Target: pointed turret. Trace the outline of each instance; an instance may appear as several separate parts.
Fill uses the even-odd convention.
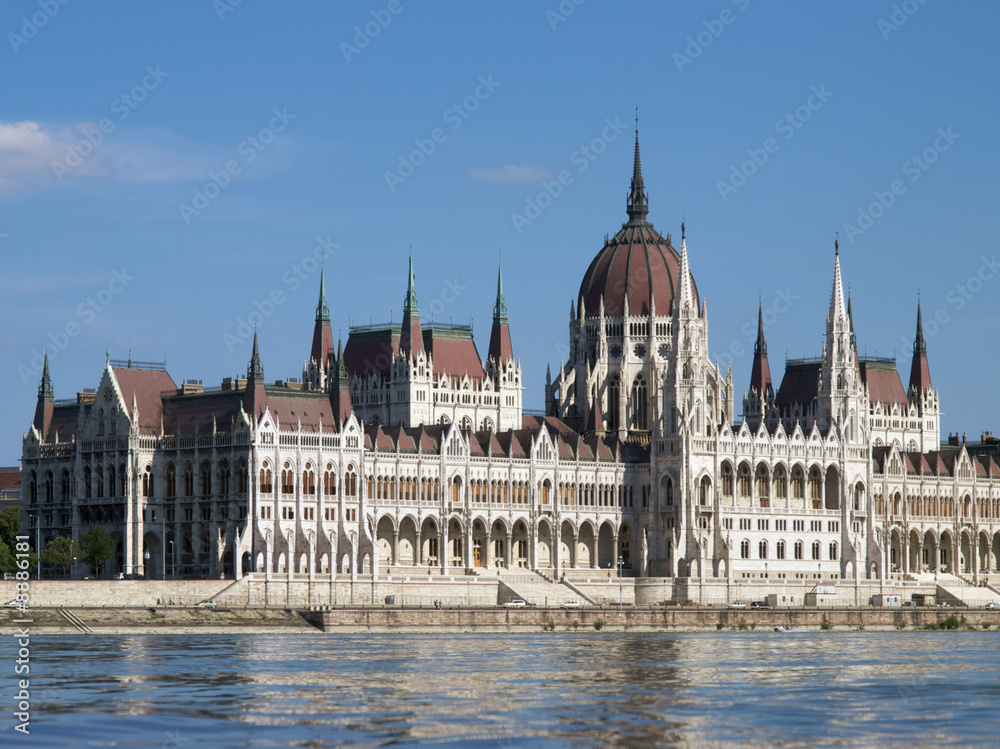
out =
[[[773,390],[767,354],[767,348],[764,333],[762,310],[762,305],[759,304],[757,339],[755,343],[750,386],[751,392],[755,392],[761,400],[768,400],[772,396]]]
[[[840,262],[839,259],[839,239],[835,243],[835,261],[834,274],[831,295],[829,315],[830,322],[846,321],[850,324],[844,300]]]
[[[314,331],[310,356],[311,361],[314,362],[320,376],[315,378],[314,386],[321,387],[333,350],[332,333],[330,327],[330,317],[325,288],[325,269],[321,271],[319,298],[316,311]]]
[[[513,355],[508,323],[507,310],[503,294],[502,271],[502,265],[498,270],[498,279],[497,292],[493,315],[493,320],[488,352],[488,358],[498,365],[513,359]]]
[[[641,170],[638,130],[638,118],[636,113],[635,143],[633,175],[627,205],[627,211],[630,223],[645,223],[648,212],[648,200],[645,190]]]
[[[909,388],[921,394],[932,388],[927,356],[926,346],[922,326],[922,318],[920,304],[918,300],[916,334],[913,347],[913,353],[909,383]]]
[[[52,418],[54,406],[54,394],[49,372],[47,349],[44,355],[42,378],[38,390],[38,396],[33,424],[40,434],[43,442],[46,438]]]
[[[412,254],[409,259],[409,268],[407,292],[404,302],[403,317],[400,339],[400,352],[411,359],[424,353],[419,316],[419,309],[415,286],[412,258]]]
[[[247,373],[247,382],[243,398],[243,409],[251,418],[254,425],[266,408],[267,398],[264,383],[263,371],[259,354],[257,333],[255,329],[252,350],[252,354]]]
[[[691,308],[694,304],[694,297],[692,289],[688,257],[686,246],[686,236],[684,224],[682,222],[681,261],[681,265],[679,273],[675,309],[678,311]],[[697,314],[697,307],[694,307],[695,314]]]

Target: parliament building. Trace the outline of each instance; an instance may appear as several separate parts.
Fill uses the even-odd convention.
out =
[[[397,575],[536,575],[551,582],[613,575],[661,580],[666,597],[720,600],[742,581],[772,581],[775,587],[949,575],[973,585],[1000,571],[1000,450],[989,434],[977,445],[941,438],[939,395],[933,386],[918,304],[908,379],[901,378],[895,360],[860,357],[838,252],[834,253],[823,348],[814,358],[787,361],[779,385],[773,383],[761,315],[750,372],[721,371],[708,357],[708,307],[690,269],[700,264],[697,248],[689,254],[683,223],[678,249],[649,222],[637,137],[625,224],[605,240],[588,266],[570,309],[568,360],[546,375],[544,414],[522,409],[522,378],[499,271],[488,347],[481,357],[469,326],[421,323],[411,257],[400,323],[351,327],[346,345],[334,344],[322,276],[312,338],[301,378],[267,382],[256,333],[245,376],[214,386],[174,381],[163,365],[109,359],[96,388],[56,401],[46,358],[33,421],[22,442],[22,526],[33,537],[79,536],[94,523],[105,526],[115,550],[101,575],[191,578],[337,579]]]

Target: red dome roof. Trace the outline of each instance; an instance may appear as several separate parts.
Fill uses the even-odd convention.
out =
[[[669,315],[677,289],[681,263],[680,256],[667,239],[663,238],[646,219],[648,211],[648,201],[641,172],[638,132],[636,127],[633,175],[627,205],[628,221],[614,237],[607,241],[590,265],[582,281],[578,298],[584,303],[587,316],[596,316],[603,296],[605,315],[622,317],[627,297],[630,316],[651,314],[654,299],[657,315]],[[698,301],[697,289],[692,278],[692,291],[696,305]]]
[[[583,300],[587,316],[596,316],[602,295],[606,316],[622,316],[626,297],[631,315],[650,314],[655,299],[656,315],[667,315],[675,298],[681,262],[679,252],[645,220],[633,217],[614,237],[609,240],[591,263],[581,283],[579,298]],[[697,291],[692,279],[692,290],[698,300]]]

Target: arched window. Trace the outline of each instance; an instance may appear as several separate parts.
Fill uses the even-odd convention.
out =
[[[740,497],[749,497],[751,492],[751,483],[749,467],[744,463],[739,466],[738,473],[738,488]]]
[[[175,497],[177,493],[176,474],[176,470],[173,463],[168,463],[165,476],[166,478],[166,497]]]
[[[673,506],[673,486],[671,478],[667,477],[663,484],[664,490],[664,506]]]
[[[755,475],[755,495],[760,501],[762,506],[768,506],[767,501],[770,495],[769,488],[769,480],[767,468],[762,464],[758,464]]]
[[[45,502],[49,503],[54,500],[54,477],[51,471],[47,471],[45,481]]]
[[[802,541],[796,541],[794,545],[794,558],[797,560],[803,560],[803,552],[804,550]]]
[[[750,544],[749,540],[743,540],[741,543],[741,559],[750,559]]]
[[[201,482],[201,490],[202,496],[211,496],[211,466],[209,461],[205,460],[201,465],[201,470],[200,474]]]
[[[290,494],[294,493],[294,474],[288,461],[285,461],[281,475],[281,490],[282,494]]]
[[[126,496],[127,494],[126,487],[127,489],[127,471],[126,464],[122,463],[119,468],[118,474],[119,486],[119,496]]]
[[[492,419],[486,416],[483,421],[483,431],[492,432],[494,427]]]
[[[822,484],[820,472],[818,467],[814,466],[810,469],[808,483],[809,497],[814,503],[822,501]]]
[[[325,468],[324,475],[323,492],[325,496],[332,496],[336,494],[336,474],[334,473],[332,463],[328,463]]]
[[[84,468],[84,492],[85,498],[90,499],[92,498],[92,473],[91,468],[88,466]]]
[[[776,558],[779,560],[785,560],[785,551],[786,547],[785,545],[785,541],[782,540],[777,542],[776,547]]]
[[[184,484],[185,494],[183,495],[190,497],[194,495],[194,473],[192,464],[186,462],[184,476]]]
[[[820,549],[821,549],[819,541],[814,541],[812,545],[812,560],[820,560]]]
[[[785,470],[783,466],[779,465],[774,470],[772,483],[773,485],[773,496],[777,499],[787,499],[787,478]]]
[[[345,472],[344,481],[344,493],[348,496],[357,496],[357,476],[353,466],[349,466]]]
[[[307,463],[303,472],[302,483],[303,493],[309,495],[315,495],[315,475],[311,464]]]
[[[631,406],[634,428],[638,430],[648,430],[648,396],[646,382],[642,374],[638,374],[632,385]]]
[[[153,496],[153,476],[151,466],[147,465],[143,473],[142,482],[142,486],[143,496],[148,498]]]
[[[267,461],[264,461],[260,470],[259,487],[260,492],[265,493],[273,493],[272,471]]]
[[[731,497],[733,494],[733,474],[731,465],[727,462],[722,464],[721,471],[721,476],[722,492],[723,496]]]
[[[613,431],[620,428],[620,382],[618,374],[616,373],[611,376],[608,385],[608,407],[607,422],[609,431]]]
[[[97,466],[95,471],[96,493],[97,498],[104,498],[104,481],[103,466]],[[36,500],[37,497],[33,498]]]
[[[838,552],[837,542],[831,542],[829,545],[829,558],[831,561],[835,561],[838,559],[837,550]]]
[[[220,464],[219,475],[220,493],[227,496],[231,490],[231,470],[229,461],[224,459]]]
[[[766,540],[759,541],[759,559],[768,559],[768,544]]]
[[[97,433],[99,436],[103,436],[105,432],[105,414],[103,408],[101,408],[98,413],[97,424]]]
[[[794,466],[792,470],[791,476],[792,498],[798,500],[804,499],[805,493],[805,487],[804,474],[802,468],[799,466]]]
[[[70,479],[68,470],[64,469],[61,475],[60,490],[60,499],[64,502],[69,501],[70,497]]]
[[[109,466],[107,474],[107,488],[109,497],[114,497],[116,488],[116,474],[114,466]]]
[[[248,466],[245,458],[240,460],[238,475],[238,493],[243,494],[247,493],[248,475]]]

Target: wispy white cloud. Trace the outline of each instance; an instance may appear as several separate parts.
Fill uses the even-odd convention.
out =
[[[553,176],[550,170],[545,168],[526,165],[512,165],[508,164],[500,168],[488,168],[469,170],[469,177],[476,181],[492,183],[513,183],[532,182],[549,179]]]
[[[110,132],[102,132],[96,123],[79,123],[71,127],[60,127],[28,120],[13,123],[0,122],[0,191],[11,191],[29,188],[41,189],[68,186],[78,179],[98,179],[127,184],[170,184],[208,180],[210,170],[219,170],[229,159],[238,158],[237,145],[215,152],[162,129],[134,128],[125,129],[115,124]],[[279,170],[294,158],[294,148],[282,137],[260,158],[253,171],[255,176]]]

